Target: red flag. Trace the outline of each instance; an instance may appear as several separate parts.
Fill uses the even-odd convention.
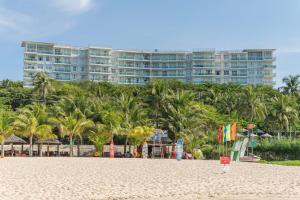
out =
[[[220,127],[218,129],[218,143],[220,144],[222,140],[222,131]]]

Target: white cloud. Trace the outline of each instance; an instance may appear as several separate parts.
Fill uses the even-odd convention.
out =
[[[29,31],[27,27],[29,27],[34,21],[32,17],[15,11],[0,7],[0,31],[4,32],[2,31],[8,32],[13,31],[19,33],[25,33]]]
[[[63,12],[67,12],[71,14],[80,14],[85,12],[88,11],[93,8],[95,4],[94,5],[94,0],[51,0],[53,5],[58,9],[62,11]]]
[[[288,48],[278,48],[277,53],[287,54],[290,53],[300,53],[300,48],[295,47],[292,47]]]

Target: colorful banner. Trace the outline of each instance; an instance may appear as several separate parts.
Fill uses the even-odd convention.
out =
[[[226,126],[223,126],[223,143],[226,143]]]
[[[220,126],[218,129],[218,143],[219,145],[222,141],[222,129]]]
[[[229,141],[231,141],[231,126],[229,123],[226,127],[226,142]]]
[[[234,141],[236,140],[236,132],[237,124],[235,123],[233,123],[231,127],[231,140]]]

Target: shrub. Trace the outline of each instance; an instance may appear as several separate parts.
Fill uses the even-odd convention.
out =
[[[262,159],[267,160],[299,160],[300,158],[300,140],[283,139],[277,140],[272,140],[264,139],[266,140],[261,140],[261,141],[255,149],[255,154],[259,155]]]

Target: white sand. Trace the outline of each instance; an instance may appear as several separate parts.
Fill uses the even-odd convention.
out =
[[[235,163],[230,165],[229,173],[222,174],[222,166],[216,161],[188,161],[184,160],[179,162],[175,160],[111,159],[107,158],[103,159],[97,158],[6,158],[0,160],[0,200],[35,200],[46,199],[53,200],[70,199],[75,200],[80,199],[85,200],[150,199],[161,199],[165,200],[174,199],[290,199],[300,199],[300,167],[291,167],[246,163]]]

